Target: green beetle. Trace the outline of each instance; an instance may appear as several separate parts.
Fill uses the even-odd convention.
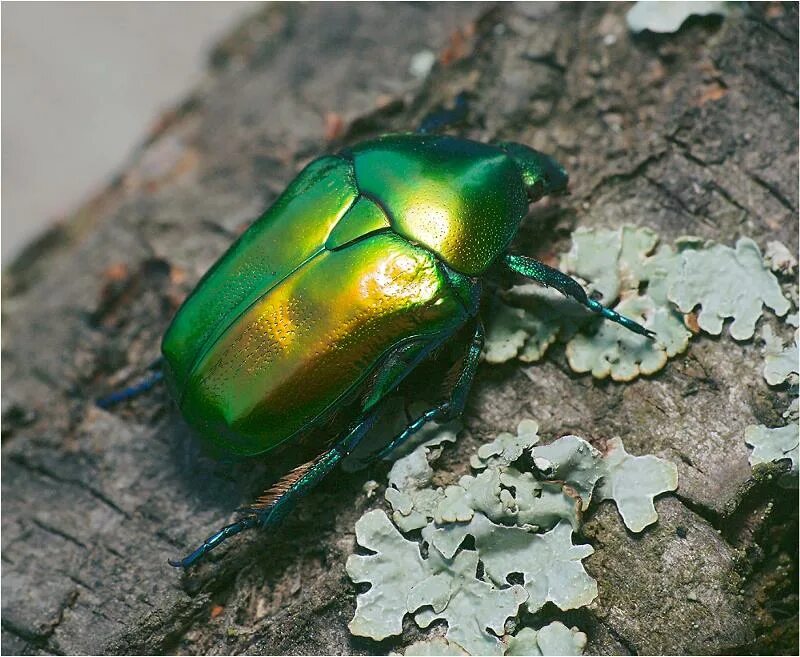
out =
[[[252,224],[203,278],[179,310],[163,339],[164,375],[186,421],[214,445],[243,456],[261,455],[288,441],[310,447],[312,458],[287,474],[234,523],[218,531],[175,566],[187,568],[228,537],[251,527],[271,525],[356,447],[375,422],[386,399],[414,369],[445,344],[459,338],[463,343],[447,396],[412,422],[379,453],[387,453],[430,421],[445,421],[461,414],[484,342],[479,313],[482,276],[496,263],[563,292],[602,315],[646,336],[651,331],[593,301],[571,277],[529,258],[505,253],[532,201],[566,188],[568,175],[554,159],[523,145],[512,143],[487,144],[443,135],[393,134],[311,161],[267,212]]]

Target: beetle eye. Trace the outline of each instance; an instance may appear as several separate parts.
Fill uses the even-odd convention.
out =
[[[542,179],[537,179],[532,186],[527,187],[527,194],[530,202],[536,202],[544,196],[545,192],[545,188],[544,183]]]

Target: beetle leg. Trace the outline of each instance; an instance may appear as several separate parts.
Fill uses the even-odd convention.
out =
[[[460,415],[465,406],[467,397],[479,363],[484,343],[484,331],[482,323],[478,321],[461,369],[451,390],[448,400],[424,412],[378,453],[375,458],[379,459],[384,457],[407,440],[416,433],[429,421],[445,422],[453,419]]]
[[[138,383],[125,388],[100,397],[95,400],[96,405],[101,408],[107,409],[119,403],[136,397],[150,390],[156,385],[162,381],[164,374],[161,368],[163,363],[163,358],[158,358],[147,368],[153,372],[147,377]]]
[[[353,451],[376,421],[378,414],[373,413],[354,424],[345,436],[330,449],[323,453],[315,459],[296,468],[270,488],[254,505],[246,508],[247,515],[238,521],[222,528],[210,536],[197,548],[182,560],[169,560],[170,565],[187,569],[228,538],[243,531],[256,527],[269,527],[282,519],[295,503],[312,489],[345,457]]]
[[[558,270],[526,256],[512,255],[506,254],[503,259],[509,269],[526,277],[534,280],[545,286],[553,287],[566,296],[571,297],[594,312],[611,321],[615,322],[636,333],[654,339],[655,333],[630,318],[626,317],[588,297],[585,291],[579,283],[569,276]]]
[[[216,532],[207,538],[202,544],[186,557],[180,560],[169,560],[168,563],[174,567],[181,567],[185,569],[189,567],[217,546],[228,538],[245,530],[257,526],[258,522],[258,518],[254,515],[250,515],[236,522],[226,526]]]
[[[462,122],[467,117],[468,109],[467,94],[462,91],[455,97],[452,109],[438,108],[428,113],[422,120],[416,131],[419,134],[428,134],[438,132],[449,126]]]

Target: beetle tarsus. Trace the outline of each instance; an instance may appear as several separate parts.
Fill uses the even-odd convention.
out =
[[[592,311],[599,314],[604,318],[619,324],[635,333],[654,340],[656,333],[646,328],[639,323],[604,306],[595,300],[589,298],[580,284],[569,276],[558,270],[526,256],[512,255],[506,255],[504,261],[507,267],[513,271],[536,281],[545,286],[554,288],[563,294],[574,299]]]
[[[646,328],[637,322],[606,307],[592,299],[587,299],[586,306],[591,310],[599,314],[605,318],[617,323],[630,330],[651,340],[655,340],[655,332]]]
[[[246,517],[219,530],[210,536],[196,549],[184,558],[179,560],[169,560],[168,562],[171,566],[180,568],[187,569],[228,538],[243,531],[256,526],[259,521],[257,516],[254,515]]]

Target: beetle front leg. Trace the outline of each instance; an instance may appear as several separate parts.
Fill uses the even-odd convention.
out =
[[[566,296],[571,297],[594,312],[636,333],[652,339],[656,334],[630,318],[626,317],[588,297],[582,286],[571,277],[558,270],[526,256],[512,255],[506,254],[504,258],[505,265],[513,271],[538,282],[545,286],[551,286]]]
[[[346,435],[331,448],[314,459],[297,467],[283,477],[260,497],[254,504],[241,510],[248,515],[238,521],[222,528],[210,536],[197,548],[183,559],[169,561],[170,565],[186,569],[190,567],[227,539],[243,531],[256,527],[269,527],[280,521],[296,503],[300,499],[310,492],[341,460],[352,452],[376,421],[378,414],[373,413],[353,425]]]
[[[451,390],[449,399],[441,404],[426,411],[410,424],[375,456],[376,460],[383,458],[406,441],[420,430],[429,421],[445,422],[457,418],[463,411],[471,385],[477,370],[484,344],[484,329],[482,323],[478,320],[475,331],[464,359],[462,367]]]

